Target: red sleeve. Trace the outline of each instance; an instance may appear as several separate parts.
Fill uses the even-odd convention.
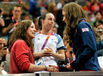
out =
[[[27,46],[26,42],[22,40],[18,40],[18,42],[16,44],[15,48],[15,52],[17,64],[22,71],[28,71],[28,69],[30,65],[30,63],[28,55],[29,51],[29,47]]]

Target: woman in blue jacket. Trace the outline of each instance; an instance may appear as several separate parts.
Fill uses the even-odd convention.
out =
[[[80,5],[76,4],[78,3],[70,2],[72,3],[69,3],[65,5],[64,5],[62,13],[63,13],[63,20],[66,24],[65,33],[63,34],[67,34],[69,37],[69,41],[70,39],[69,44],[71,44],[72,45],[74,54],[75,54],[76,58],[73,62],[69,63],[67,66],[68,69],[75,69],[77,71],[100,71],[100,68],[97,57],[97,50],[95,37],[94,32],[91,26],[88,22],[87,16],[86,14]]]

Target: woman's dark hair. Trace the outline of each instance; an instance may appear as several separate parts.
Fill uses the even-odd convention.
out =
[[[21,39],[25,41],[29,47],[30,46],[33,47],[33,45],[31,41],[28,37],[27,32],[28,29],[32,23],[32,21],[30,20],[24,20],[22,21],[17,25],[16,30],[14,30],[10,37],[9,43],[11,47],[12,45],[17,39]]]

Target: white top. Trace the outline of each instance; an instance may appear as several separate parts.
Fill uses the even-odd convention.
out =
[[[40,52],[44,50],[44,49],[48,47],[53,49],[54,52],[56,52],[60,50],[61,49],[65,48],[64,45],[62,38],[61,39],[60,35],[53,33],[54,34],[50,36],[43,50],[41,50],[42,47],[48,35],[45,35],[37,32],[35,36],[34,43],[34,52]],[[55,58],[51,56],[47,57],[43,57],[38,60],[35,61],[35,64],[38,65],[48,66],[49,65],[53,65],[57,66],[57,63]]]

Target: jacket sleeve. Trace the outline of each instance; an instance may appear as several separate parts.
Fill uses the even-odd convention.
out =
[[[16,61],[18,66],[21,71],[28,71],[28,69],[30,65],[29,56],[28,57],[29,49],[29,48],[25,42],[25,41],[22,40],[18,42],[15,47],[15,51]]]

